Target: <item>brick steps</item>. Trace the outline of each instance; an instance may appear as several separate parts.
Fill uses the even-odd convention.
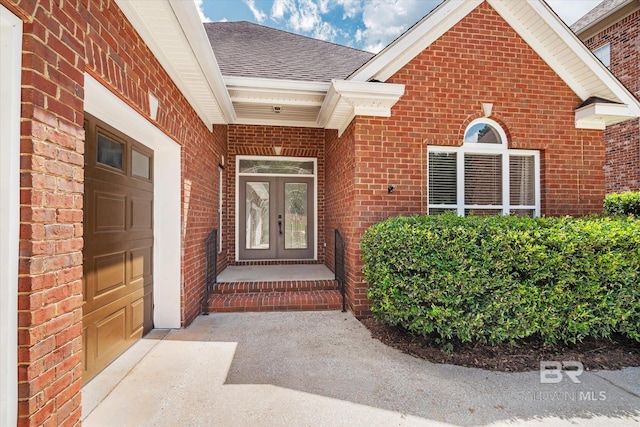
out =
[[[208,307],[210,312],[244,312],[267,311],[303,311],[340,310],[342,306],[342,298],[336,281],[330,280],[310,280],[306,281],[247,282],[230,282],[217,284],[209,300]]]

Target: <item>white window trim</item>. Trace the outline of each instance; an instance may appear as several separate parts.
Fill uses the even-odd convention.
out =
[[[540,216],[540,153],[536,150],[509,149],[506,133],[498,123],[488,118],[480,118],[471,122],[465,131],[479,123],[485,123],[491,125],[499,134],[501,138],[501,144],[474,143],[465,143],[458,147],[429,145],[426,153],[439,152],[456,153],[457,200],[455,205],[447,204],[429,204],[427,195],[427,211],[433,208],[444,209],[456,209],[458,216],[465,216],[465,209],[502,209],[502,215],[509,215],[512,210],[533,210],[535,218]],[[503,203],[501,208],[496,205],[465,205],[464,195],[465,181],[464,158],[465,154],[490,155],[502,155],[502,199]],[[513,156],[533,156],[534,160],[535,205],[510,205],[509,174],[509,159]],[[428,157],[427,153],[427,176],[429,172]]]
[[[0,208],[0,282],[0,387],[3,395],[0,401],[0,425],[15,425],[17,421],[17,402],[18,398],[17,359],[18,348],[17,335],[17,316],[19,244],[19,226],[20,222],[19,205],[20,143],[21,59],[23,23],[20,19],[0,4],[0,111],[2,111],[2,125],[0,129]]]
[[[235,260],[240,261],[239,257],[240,245],[240,215],[239,208],[240,204],[239,197],[240,176],[247,176],[280,177],[284,176],[293,177],[309,177],[313,178],[314,186],[314,232],[315,240],[313,260],[317,261],[318,257],[318,202],[318,175],[317,158],[303,157],[267,156],[256,156],[238,155],[236,158],[235,197]],[[306,162],[313,161],[314,167],[314,174],[294,174],[290,175],[284,174],[258,173],[240,173],[240,160],[264,160],[287,161],[304,161]]]
[[[153,208],[154,216],[153,278],[154,328],[168,329],[181,327],[180,303],[181,289],[181,211],[181,147],[163,132],[121,100],[89,74],[85,73],[85,111],[146,146],[154,151],[153,162],[153,171],[163,171],[154,175],[154,197]]]

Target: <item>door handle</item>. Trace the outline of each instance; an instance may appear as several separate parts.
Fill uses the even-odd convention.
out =
[[[278,220],[278,224],[279,234],[283,234],[282,231],[282,215],[279,215],[278,218],[279,218]]]

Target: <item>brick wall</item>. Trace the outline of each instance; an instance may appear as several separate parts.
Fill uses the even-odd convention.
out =
[[[302,157],[317,158],[317,166],[318,192],[317,196],[318,234],[317,244],[318,262],[324,262],[325,256],[324,238],[325,198],[324,188],[325,172],[324,130],[311,128],[237,125],[229,125],[228,130],[228,158],[226,175],[227,179],[226,210],[226,225],[224,229],[228,245],[228,263],[235,263],[235,255],[236,181],[236,156],[240,155],[263,156],[274,156],[273,146],[282,146],[281,157]]]
[[[219,186],[219,175],[218,168],[222,161],[221,157],[226,150],[227,125],[214,126],[213,141],[201,140],[206,143],[184,144],[182,153],[183,187],[183,225],[186,231],[183,236],[183,284],[181,296],[182,318],[182,326],[187,326],[198,316],[201,310],[201,301],[204,295],[206,269],[206,250],[204,242],[211,231],[218,228]],[[218,257],[218,272],[226,266],[226,249]],[[228,235],[225,235],[225,248],[229,246]],[[224,169],[223,176],[228,173]]]
[[[356,118],[347,128],[340,138],[335,130],[325,130],[326,169],[325,174],[325,222],[326,226],[324,230],[325,239],[327,243],[326,252],[326,265],[333,270],[335,266],[335,229],[339,230],[345,242],[345,272],[347,276],[346,281],[350,283],[357,279],[355,275],[357,245],[352,243],[359,241],[359,236],[354,235],[355,228],[354,224],[358,214],[355,210],[355,167],[354,133],[356,125]],[[349,285],[346,289],[346,299],[349,306],[353,306],[352,302],[355,298],[354,287]]]
[[[604,168],[607,193],[640,189],[640,119],[634,119],[607,128],[604,133],[604,137],[606,149],[606,159]],[[637,11],[584,42],[592,51],[610,42],[611,54],[610,71],[640,100],[640,11]]]
[[[351,308],[357,316],[367,315],[369,306],[361,271],[360,237],[369,226],[392,215],[422,214],[426,212],[426,153],[428,145],[461,145],[467,124],[482,116],[482,102],[494,103],[492,118],[501,124],[507,133],[510,148],[541,150],[541,206],[543,215],[584,215],[601,211],[604,194],[604,150],[601,131],[574,129],[574,109],[581,101],[516,33],[500,17],[487,3],[483,3],[387,81],[406,85],[405,94],[394,107],[390,119],[357,117],[352,125],[354,134],[346,133],[337,141],[328,138],[328,147],[338,146],[354,155],[353,198],[353,220],[343,217],[340,206],[328,204],[327,217],[349,230],[351,251],[349,290]],[[337,161],[329,153],[327,165],[328,176],[335,168],[343,169],[347,160]],[[387,185],[397,185],[392,195],[387,192]]]
[[[201,242],[210,229],[217,227],[217,164],[225,149],[225,127],[217,128],[213,135],[200,120],[113,1],[85,0],[67,0],[63,2],[0,0],[9,10],[24,18],[21,139],[20,240],[18,344],[19,425],[75,425],[81,416],[82,284],[84,141],[83,119],[84,71],[88,72],[143,116],[148,116],[148,91],[161,101],[156,126],[183,146],[182,170],[184,182],[190,182],[190,207],[183,232],[185,255],[182,261],[183,283],[182,324],[188,324],[197,313],[199,299],[204,290],[204,248]]]

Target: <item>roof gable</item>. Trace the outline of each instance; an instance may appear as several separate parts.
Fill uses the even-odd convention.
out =
[[[617,116],[616,121],[640,115],[640,103],[593,55],[577,37],[542,0],[486,0],[487,2],[518,34],[564,81],[583,101],[591,97],[602,98],[627,106],[626,116]],[[412,59],[429,46],[481,4],[484,0],[447,0],[362,67],[349,76],[347,80],[362,81],[386,81]],[[603,126],[614,122],[610,121],[603,121]]]

